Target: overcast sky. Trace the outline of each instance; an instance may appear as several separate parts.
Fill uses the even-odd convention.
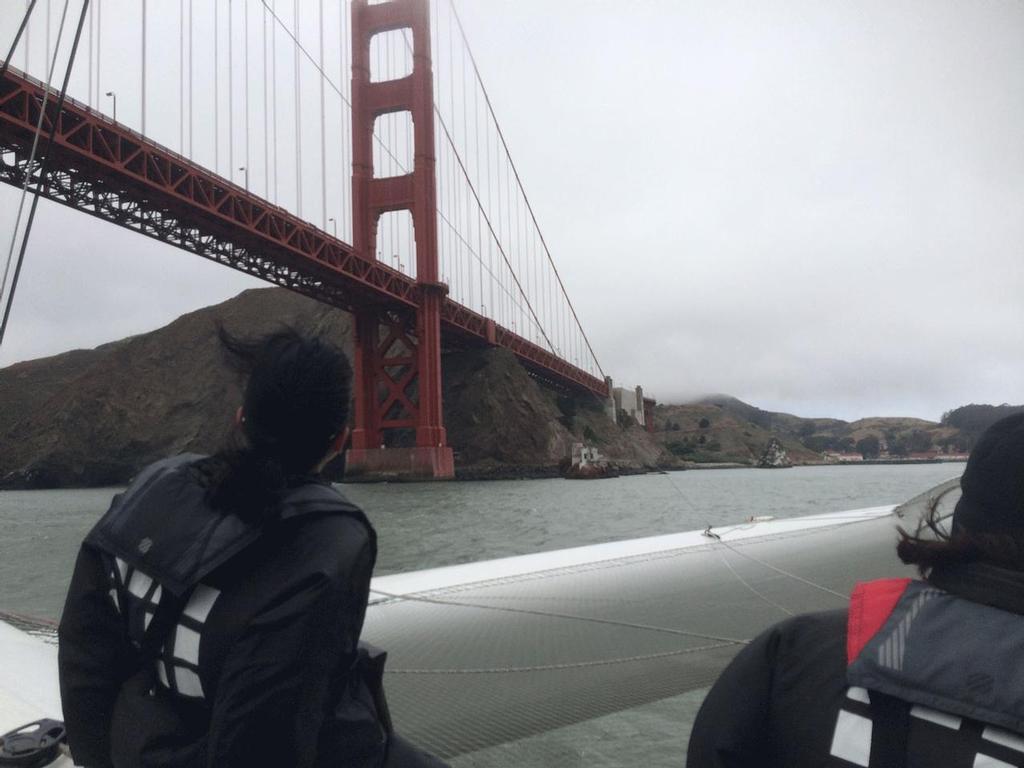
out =
[[[668,403],[711,392],[729,393],[765,409],[848,419],[877,415],[937,418],[946,409],[970,402],[1024,402],[1024,3],[1019,0],[807,0],[612,2],[593,0],[462,0],[459,5],[487,87],[549,245],[605,372]],[[250,278],[76,212],[45,203],[40,208],[1,364],[97,344],[159,327],[182,314],[259,284]],[[0,229],[4,256],[19,196],[0,188]],[[9,20],[0,23],[4,49],[10,40]]]

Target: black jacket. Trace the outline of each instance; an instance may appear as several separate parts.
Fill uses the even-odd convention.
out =
[[[70,748],[77,764],[93,767],[132,766],[376,765],[382,757],[385,729],[359,668],[357,651],[376,554],[375,533],[363,513],[328,485],[309,481],[285,494],[279,521],[258,527],[208,508],[196,455],[156,462],[139,476],[86,538],[78,557],[59,630],[61,691]]]
[[[688,768],[846,768],[878,764],[878,735],[890,727],[877,725],[887,717],[884,698],[848,682],[847,647],[847,611],[841,610],[795,617],[769,628],[740,652],[711,689],[695,720],[688,748]],[[1024,739],[1021,735],[971,719],[969,706],[957,715],[904,701],[908,716],[904,748],[910,768],[968,768],[972,766],[1024,766]],[[1024,575],[977,564],[933,579],[944,595],[967,602],[992,606],[1015,615],[1024,612]],[[954,672],[974,680],[977,655],[965,651]],[[960,626],[958,632],[944,632],[942,641],[957,649],[970,637],[972,626]],[[1024,617],[1020,617],[1018,632],[1024,642]],[[992,691],[972,691],[984,700]]]

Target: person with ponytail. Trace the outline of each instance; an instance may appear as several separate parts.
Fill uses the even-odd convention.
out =
[[[286,328],[252,341],[219,331],[223,348],[248,378],[230,444],[212,456],[185,454],[158,461],[142,471],[83,540],[59,628],[60,685],[69,746],[74,763],[92,768],[296,766],[443,766],[393,733],[382,687],[384,654],[359,643],[377,549],[375,531],[361,510],[320,477],[320,471],[346,444],[352,370],[344,353],[323,341]]]
[[[914,532],[899,529],[897,554],[904,563],[915,566],[921,578],[887,578],[856,584],[846,609],[796,616],[766,630],[736,656],[709,692],[694,722],[688,749],[687,768],[897,768],[1024,767],[1024,412],[997,421],[978,439],[960,480],[961,493],[951,518],[941,512],[937,499]]]

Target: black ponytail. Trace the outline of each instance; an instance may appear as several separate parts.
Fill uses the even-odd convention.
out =
[[[248,376],[243,403],[243,419],[228,445],[205,463],[205,472],[209,477],[208,497],[212,506],[256,522],[263,522],[275,518],[280,497],[293,479],[310,474],[327,453],[332,442],[344,428],[348,417],[352,370],[347,358],[342,351],[316,338],[307,338],[288,327],[256,339],[243,339],[230,334],[221,325],[217,334],[233,368]]]

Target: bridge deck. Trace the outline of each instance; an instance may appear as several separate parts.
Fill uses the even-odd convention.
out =
[[[58,114],[55,97],[51,94],[42,123],[45,138],[56,123],[53,149],[47,161],[47,174],[41,185],[42,196],[346,310],[370,306],[410,310],[419,305],[420,291],[417,281],[379,261],[356,253],[352,246],[81,103],[66,98]],[[530,371],[550,382],[607,397],[605,382],[484,316],[448,298],[440,311],[445,344],[488,343],[511,350]],[[0,181],[21,187],[25,182],[33,138],[42,107],[44,89],[41,83],[11,67],[0,84]]]

